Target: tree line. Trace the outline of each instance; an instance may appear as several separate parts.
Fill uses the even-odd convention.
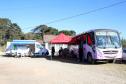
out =
[[[46,26],[48,25],[39,25],[32,29],[31,32],[26,33],[22,32],[21,27],[16,23],[12,23],[10,19],[6,18],[0,18],[0,44],[1,46],[6,44],[7,41],[11,41],[15,39],[23,39],[32,40],[30,39],[37,40],[43,40],[43,36],[46,34],[58,35],[59,33],[63,33],[67,35],[73,36],[76,35],[76,32],[72,30],[63,30],[59,31],[58,29],[51,27]]]
[[[16,23],[12,23],[10,19],[6,18],[0,18],[0,46],[1,46],[5,45],[7,41],[11,41],[15,39],[20,39],[24,40],[23,39],[29,40],[33,39],[31,40],[44,40],[43,37],[46,33],[47,34],[58,35],[59,33],[63,33],[67,35],[74,36],[76,35],[76,32],[72,30],[63,30],[59,31],[58,29],[51,27],[46,26],[48,25],[39,25],[32,29],[31,32],[25,33],[23,33],[20,26]],[[124,39],[121,39],[122,45],[124,47],[126,47],[126,39],[122,38]]]

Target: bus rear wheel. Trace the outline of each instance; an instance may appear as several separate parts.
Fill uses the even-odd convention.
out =
[[[95,60],[93,59],[91,54],[89,52],[87,58],[88,63],[93,64],[95,64]]]

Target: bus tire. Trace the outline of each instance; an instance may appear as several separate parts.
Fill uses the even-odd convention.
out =
[[[87,59],[88,63],[93,64],[95,64],[95,61],[92,56],[91,53],[88,53],[87,55]]]
[[[84,55],[82,58],[82,60],[84,63],[88,61],[87,60]]]

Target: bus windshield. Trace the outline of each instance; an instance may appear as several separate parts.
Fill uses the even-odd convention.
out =
[[[121,47],[119,35],[117,32],[105,31],[102,32],[101,30],[100,32],[96,32],[96,46],[100,48],[117,48]]]

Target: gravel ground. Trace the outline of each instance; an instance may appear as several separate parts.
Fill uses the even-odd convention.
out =
[[[33,58],[25,57],[21,58],[5,57],[0,57],[0,84],[126,84],[126,64],[111,64],[113,63],[91,65],[85,64],[81,64],[69,63],[58,61],[48,60],[45,58]]]

